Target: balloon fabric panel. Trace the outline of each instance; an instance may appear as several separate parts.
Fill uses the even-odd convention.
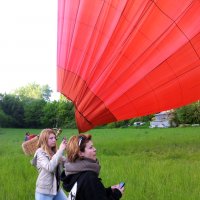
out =
[[[97,126],[113,122],[151,114],[170,109],[179,107],[195,101],[199,100],[200,96],[200,14],[200,1],[196,0],[182,0],[178,1],[170,0],[160,0],[156,1],[144,0],[125,0],[121,1],[117,0],[58,0],[58,7],[57,70],[57,87],[60,92],[74,103],[75,109],[76,120],[79,132],[84,132]]]

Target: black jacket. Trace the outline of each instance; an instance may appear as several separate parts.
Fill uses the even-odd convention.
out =
[[[83,172],[76,174],[74,174],[66,176],[65,175],[64,171],[61,176],[61,181],[63,181],[63,187],[67,192],[71,192],[70,191],[76,182],[77,182],[77,189],[76,200],[118,200],[120,199],[122,195],[120,191],[117,189],[112,190],[111,187],[107,188],[104,187],[101,181],[101,180],[95,172],[89,171],[85,171],[87,172]]]

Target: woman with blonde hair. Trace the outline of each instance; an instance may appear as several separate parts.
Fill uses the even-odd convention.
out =
[[[96,157],[96,150],[91,139],[93,137],[88,134],[78,134],[80,135],[75,135],[70,138],[67,145],[67,159],[65,163],[65,173],[62,173],[61,178],[63,182],[63,186],[65,190],[69,193],[68,199],[71,200],[116,200],[120,199],[124,191],[124,187],[120,187],[120,184],[107,188],[105,188],[101,181],[99,177],[100,167],[99,163]]]
[[[56,140],[56,134],[53,129],[43,129],[39,135],[38,148],[35,153],[33,158],[32,163],[37,169],[39,174],[36,183],[35,199],[38,200],[67,200],[67,197],[63,191],[60,186],[60,177],[61,173],[63,170],[63,164],[65,160],[65,158],[63,154],[66,148],[67,143],[66,139],[62,141],[60,145],[58,150],[57,151]]]

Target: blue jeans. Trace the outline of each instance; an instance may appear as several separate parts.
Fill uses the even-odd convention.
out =
[[[35,195],[35,200],[67,200],[67,196],[66,195],[61,188],[56,195],[51,195],[43,194],[36,192]]]

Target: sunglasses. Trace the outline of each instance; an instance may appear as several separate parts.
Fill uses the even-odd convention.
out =
[[[86,139],[87,138],[83,136],[79,136],[78,139],[79,141],[78,142],[79,148],[81,145],[82,141]]]

